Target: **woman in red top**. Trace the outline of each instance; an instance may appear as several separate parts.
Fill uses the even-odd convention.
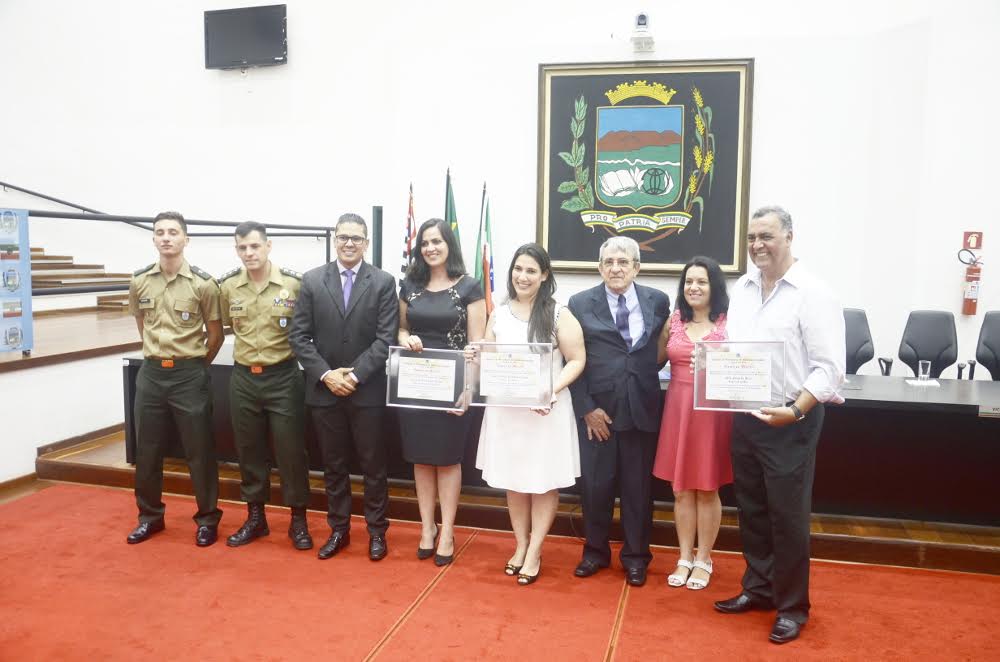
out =
[[[725,412],[693,410],[693,374],[690,364],[695,341],[726,340],[725,323],[729,301],[724,276],[717,262],[707,257],[694,257],[684,268],[681,275],[676,309],[663,329],[660,340],[659,361],[670,358],[671,380],[666,399],[653,471],[654,476],[671,482],[675,498],[675,523],[679,541],[680,557],[675,570],[668,578],[668,585],[698,590],[707,587],[712,571],[711,551],[721,524],[721,505],[718,488],[733,481],[730,448],[731,415]],[[694,551],[696,536],[698,544],[696,556]]]

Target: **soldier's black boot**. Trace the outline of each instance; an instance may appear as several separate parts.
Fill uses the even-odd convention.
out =
[[[264,503],[248,503],[248,518],[239,530],[227,538],[227,545],[233,547],[245,545],[251,542],[257,538],[269,535],[269,530],[265,515]]]
[[[309,532],[306,517],[306,509],[303,507],[291,507],[291,520],[288,532],[289,537],[293,542],[295,548],[301,550],[307,550],[313,548],[313,541]]]

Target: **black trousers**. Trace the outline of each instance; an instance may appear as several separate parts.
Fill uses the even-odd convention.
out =
[[[810,605],[808,592],[810,563],[810,515],[817,446],[824,418],[824,405],[817,405],[804,420],[782,428],[771,427],[750,415],[738,415],[734,420],[731,450],[742,547],[747,566],[742,582],[744,591],[760,603],[773,605],[781,616],[803,623],[807,622]]]
[[[384,535],[389,525],[387,517],[388,494],[386,452],[382,432],[385,406],[360,407],[342,398],[332,407],[312,407],[312,414],[323,458],[326,494],[328,501],[328,523],[334,532],[348,532],[350,528],[351,494],[349,471],[349,458],[352,451],[356,455],[364,477],[364,509],[369,535]]]
[[[198,510],[193,519],[198,525],[216,526],[223,513],[218,507],[218,470],[212,425],[212,400],[210,380],[207,367],[202,359],[176,359],[174,368],[162,368],[159,361],[145,360],[137,373],[134,412],[137,435],[135,473],[135,492],[140,522],[151,522],[162,518],[166,509],[162,501],[163,459],[171,441],[164,422],[172,418],[180,437],[195,493]]]
[[[284,506],[306,508],[309,496],[308,473],[308,460],[304,436],[304,381],[295,359],[276,366],[265,366],[259,374],[254,374],[249,367],[234,364],[229,390],[231,419],[241,472],[241,498],[248,503],[267,503],[270,499],[270,454],[268,444],[268,429],[274,441],[274,455],[279,471]]]
[[[624,533],[624,543],[620,555],[622,567],[647,567],[652,557],[649,548],[652,518],[651,476],[656,447],[657,433],[636,430],[614,431],[607,441],[588,440],[586,425],[581,421],[579,425],[584,526],[586,540],[582,558],[604,565],[610,565],[611,557],[609,539],[616,497],[616,480],[620,487],[621,522]]]

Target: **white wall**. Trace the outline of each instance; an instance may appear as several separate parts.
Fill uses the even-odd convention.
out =
[[[796,219],[795,253],[829,278],[845,305],[868,309],[878,355],[895,355],[907,311],[920,307],[959,311],[963,267],[955,260],[963,229],[985,230],[984,283],[979,316],[959,319],[961,359],[971,357],[984,310],[1000,309],[1000,228],[993,196],[1000,128],[991,118],[999,100],[993,69],[1000,56],[1000,4],[994,0],[916,1],[845,0],[832,6],[788,1],[754,2],[647,3],[574,0],[493,5],[471,2],[326,3],[289,0],[290,65],[247,72],[207,71],[203,65],[202,11],[244,4],[239,2],[10,0],[0,3],[0,42],[9,58],[0,87],[0,178],[112,213],[148,215],[169,207],[193,217],[329,225],[341,211],[385,207],[384,265],[395,271],[410,182],[414,185],[418,219],[443,214],[444,171],[451,166],[466,252],[473,250],[482,181],[490,183],[499,273],[518,244],[535,238],[538,63],[632,60],[627,39],[636,10],[649,11],[660,59],[755,57],[750,204],[783,203]],[[33,243],[120,271],[134,269],[155,259],[148,236],[133,228],[43,220],[32,223]],[[194,239],[188,253],[192,262],[218,274],[237,263],[226,239]],[[322,261],[322,247],[309,239],[276,240],[275,260],[302,270]],[[560,275],[561,298],[592,283],[596,277]],[[51,209],[21,194],[0,192],[0,205]],[[674,278],[649,281],[675,294]]]
[[[33,473],[37,447],[45,444],[81,435],[122,422],[124,418],[122,392],[122,354],[0,374],[0,391],[3,395],[4,423],[0,440],[0,482]]]

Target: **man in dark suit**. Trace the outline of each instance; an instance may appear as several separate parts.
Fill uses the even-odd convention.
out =
[[[369,557],[380,561],[387,553],[385,534],[389,524],[386,514],[388,500],[386,452],[382,434],[386,387],[385,365],[389,349],[397,336],[399,316],[394,277],[362,261],[368,241],[366,222],[357,214],[343,214],[335,226],[337,261],[305,272],[288,339],[307,376],[305,403],[311,407],[323,458],[331,536],[318,553],[319,559],[331,558],[350,543],[351,492],[347,459],[353,447],[364,475],[364,507],[370,541]]]
[[[658,381],[657,340],[669,313],[669,298],[664,292],[632,282],[640,269],[639,246],[633,239],[619,236],[608,239],[600,248],[599,270],[605,282],[570,298],[569,307],[582,326],[586,348],[587,363],[583,375],[571,385],[575,414],[584,420],[578,427],[580,438],[584,525],[586,537],[583,558],[574,572],[577,577],[588,577],[611,564],[609,532],[613,517],[616,479],[620,486],[621,520],[625,538],[620,557],[629,585],[643,586],[651,557],[649,542],[652,519],[651,476],[662,407],[662,396]]]

